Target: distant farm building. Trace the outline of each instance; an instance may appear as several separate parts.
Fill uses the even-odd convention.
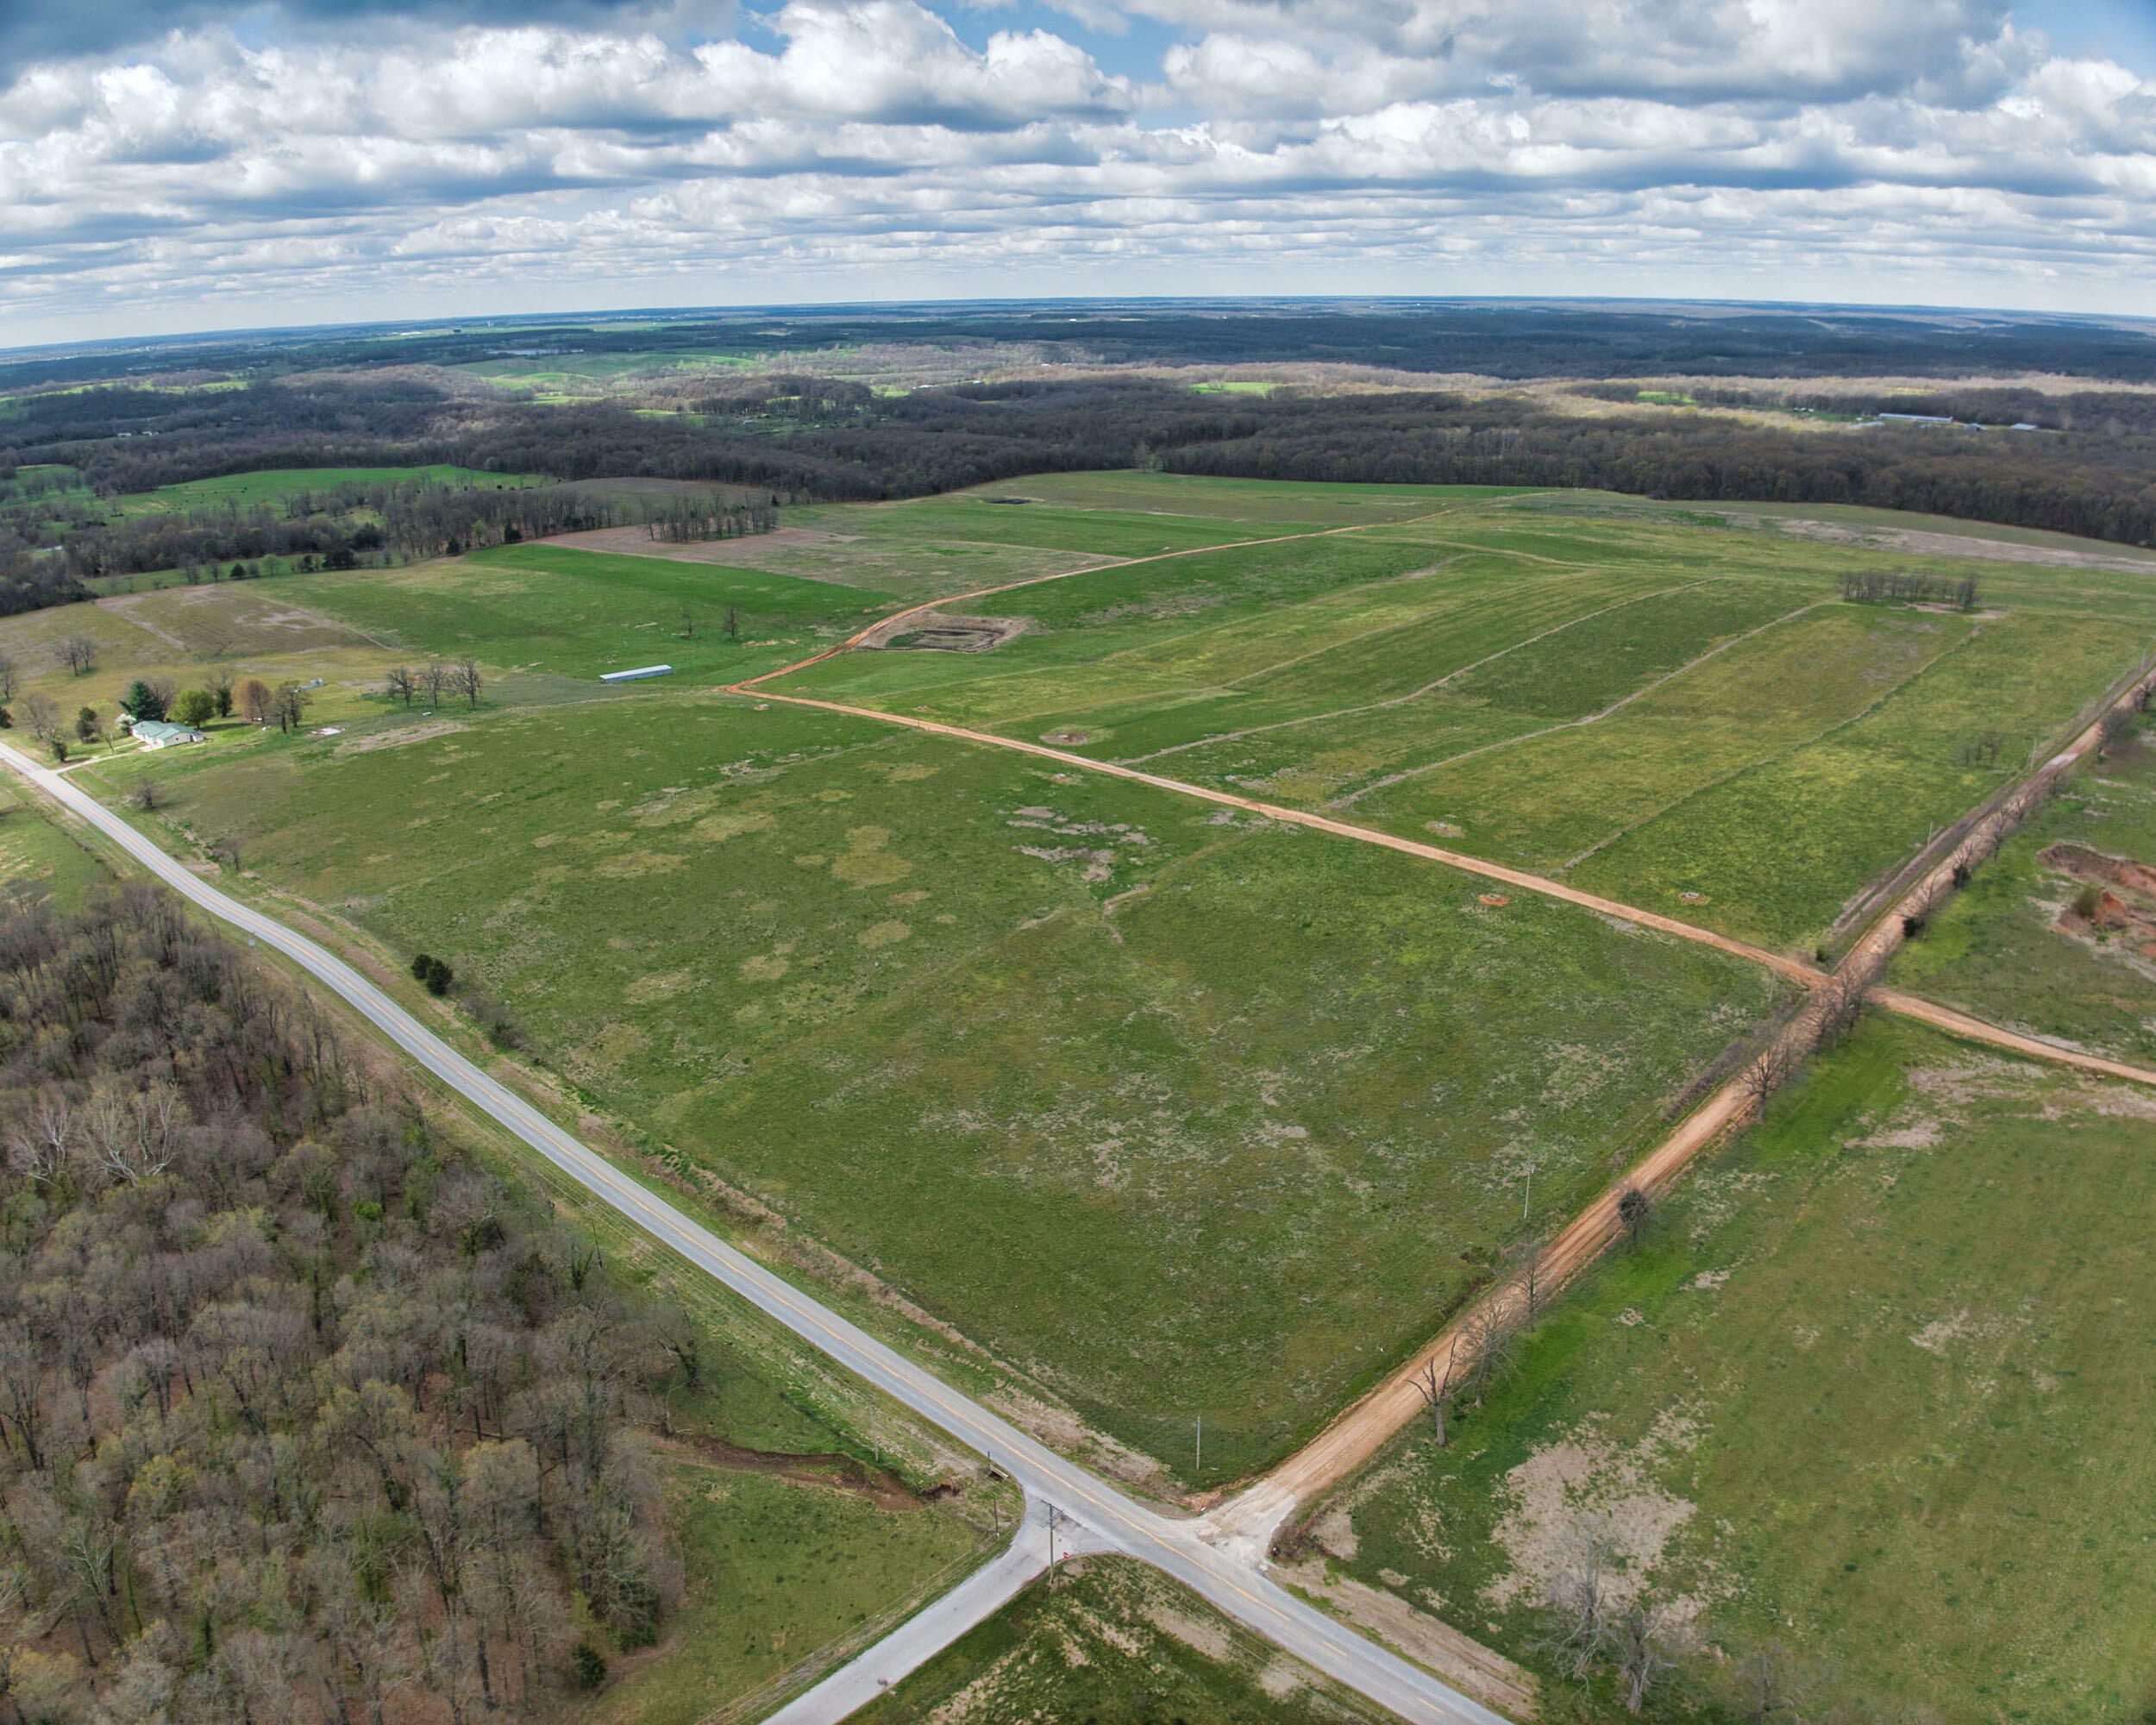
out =
[[[160,749],[179,744],[204,743],[207,741],[206,733],[190,726],[164,720],[136,719],[131,723],[131,735],[147,749]]]
[[[672,674],[674,667],[663,664],[602,674],[600,681],[610,684]]]

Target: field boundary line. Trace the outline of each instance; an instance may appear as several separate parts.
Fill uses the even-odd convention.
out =
[[[1715,948],[1750,963],[1764,966],[1808,987],[1824,980],[1824,974],[1810,964],[1670,917],[1596,895],[1538,875],[1318,813],[1272,804],[1036,743],[937,721],[807,697],[757,689],[745,683],[728,686],[728,693],[749,694],[1033,756],[1080,770],[1098,773],[1259,815],[1266,819],[1385,848],[1575,905],[1612,918]]]
[[[1094,564],[956,593],[904,607],[860,630],[844,640],[799,661],[727,687],[734,692],[745,693],[774,678],[793,674],[859,646],[867,637],[926,612],[1004,593],[1087,574],[1257,546],[1293,543],[1354,533],[1366,533],[1382,526],[1396,526],[1441,517],[1463,505],[1451,505],[1397,523],[1363,523],[1261,538],[1230,542]]]
[[[1370,794],[1476,756],[1562,731],[1596,724],[1719,655],[1812,611],[1841,601],[1829,599],[1814,601],[1719,643],[1689,662],[1653,680],[1597,712],[1489,743],[1470,750],[1383,777],[1324,806],[1328,808],[1346,807]]]
[[[1625,1186],[1664,1191],[1695,1157],[1752,1113],[1766,1087],[1742,1069],[1576,1218],[1532,1261],[1537,1300],[1527,1301],[1527,1270],[1518,1271],[1463,1308],[1432,1342],[1344,1411],[1309,1444],[1213,1512],[1215,1535],[1265,1544],[1297,1507],[1351,1476],[1424,1410],[1425,1398],[1415,1380],[1432,1360],[1443,1371],[1468,1358],[1489,1324],[1504,1325],[1537,1309],[1545,1272],[1553,1294],[1595,1262],[1623,1229],[1615,1206]],[[1796,1054],[1788,1070],[1821,1046],[1853,987],[1875,1003],[1965,1037],[2092,1073],[2156,1086],[2156,1072],[2065,1050],[1896,990],[1870,986],[1907,938],[1902,917],[1925,914],[1952,886],[1954,869],[1986,860],[2039,805],[2055,783],[2102,746],[2113,716],[2131,711],[2156,685],[2148,661],[2099,696],[2094,717],[2062,748],[1982,801],[1958,841],[1852,945],[1831,975],[1814,975],[1817,988],[1804,1009],[1775,1039],[1771,1050]]]
[[[1756,758],[1696,787],[1628,825],[1615,831],[1561,865],[1565,873],[1604,850],[1697,798],[1758,769],[1781,762],[1865,720],[1889,701],[1948,657],[1977,638],[1973,630],[1959,643],[1952,643],[1854,713],[1839,719],[1810,737],[1798,740],[1782,750]]]
[[[1385,710],[1415,701],[1482,667],[1583,623],[1634,604],[1681,592],[1732,577],[1712,577],[1620,599],[1548,628],[1451,672],[1444,677],[1407,693],[1366,705],[1303,716],[1213,736],[1159,750],[1143,756],[1119,757],[1128,764],[1153,760],[1172,754],[1211,744],[1231,743],[1245,737],[1303,724]],[[1326,647],[1219,687],[1231,687],[1250,678],[1269,674],[1336,649]],[[1612,573],[1598,566],[1583,566],[1576,579]],[[1432,618],[1369,632],[1375,635],[1414,627]],[[1358,637],[1335,645],[1348,645],[1368,637]],[[1504,590],[1507,593],[1523,590],[1517,587]]]
[[[1155,689],[1150,693],[1161,699],[1188,699],[1206,696],[1353,644],[1445,615],[1473,601],[1462,599],[1419,618],[1382,624],[1223,681]],[[1441,573],[1455,560],[1449,559],[1410,571],[1336,589],[1317,599],[1299,600],[1281,606],[1272,614],[1283,617],[1325,599],[1360,593]],[[1078,667],[1048,664],[1017,668],[968,681],[967,687],[985,689],[1024,685],[1027,680]],[[1232,618],[1195,628],[1174,639],[1176,645],[1201,643],[1211,637],[1240,628],[1247,619]],[[1161,650],[1163,643],[1143,643],[1116,649],[1085,663],[1084,668],[1112,666],[1132,656]],[[1027,723],[1062,709],[1054,706],[1006,714],[999,722]],[[942,687],[927,684],[924,693]]]
[[[2156,1070],[2058,1045],[2037,1037],[1996,1026],[1961,1011],[1882,985],[1867,990],[1867,997],[1885,1010],[1926,1023],[1965,1039],[1978,1041],[2093,1074],[2156,1087]]]

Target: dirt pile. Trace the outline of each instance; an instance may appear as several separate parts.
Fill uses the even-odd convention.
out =
[[[2156,869],[2130,858],[2115,857],[2073,843],[2061,843],[2046,848],[2037,858],[2041,866],[2085,883],[2083,891],[2060,912],[2056,926],[2071,938],[2087,939],[2100,935],[2114,937],[2144,957],[2156,958]]]

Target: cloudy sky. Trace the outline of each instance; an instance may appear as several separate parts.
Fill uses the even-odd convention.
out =
[[[920,298],[1207,293],[1548,293],[1828,299],[2156,312],[2156,0],[0,0],[0,344],[197,329],[517,310]]]

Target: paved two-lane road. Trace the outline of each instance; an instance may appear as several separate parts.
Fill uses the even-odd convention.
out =
[[[220,892],[62,776],[0,744],[0,760],[41,792],[106,835],[145,869],[204,909],[289,958],[348,1001],[411,1058],[505,1126],[580,1185],[819,1350],[975,1451],[989,1455],[1025,1489],[1030,1502],[1055,1506],[1079,1521],[1101,1546],[1154,1565],[1230,1616],[1324,1673],[1407,1720],[1438,1725],[1504,1725],[1500,1716],[1339,1624],[1268,1580],[1239,1546],[1217,1550],[1200,1537],[1199,1525],[1162,1516],[1047,1448],[739,1251],[640,1185],[452,1048],[352,966],[270,916]]]

